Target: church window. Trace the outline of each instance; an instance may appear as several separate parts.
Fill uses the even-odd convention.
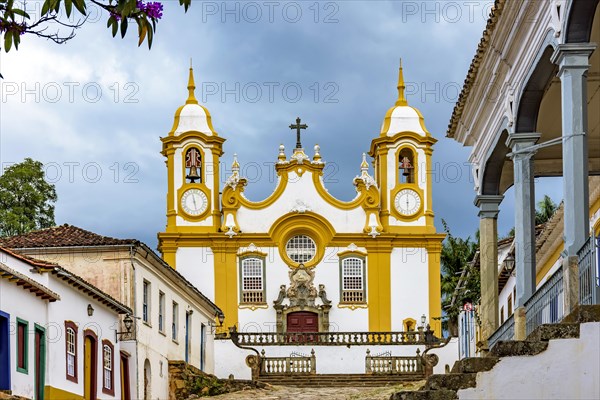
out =
[[[365,274],[364,261],[362,258],[354,257],[348,257],[341,260],[341,303],[362,303],[366,301],[364,276]]]
[[[200,151],[197,148],[193,147],[187,150],[185,158],[186,178],[189,182],[189,183],[202,182],[202,156]]]
[[[305,235],[298,235],[293,237],[287,242],[286,247],[286,252],[289,258],[293,261],[299,263],[305,263],[312,260],[315,256],[316,252],[316,245],[314,241],[309,237]]]
[[[415,172],[414,163],[415,159],[414,154],[412,150],[408,148],[405,148],[400,151],[399,158],[399,183],[415,183]]]
[[[240,303],[250,304],[265,303],[265,293],[264,270],[264,259],[256,257],[248,257],[241,260],[241,299]]]

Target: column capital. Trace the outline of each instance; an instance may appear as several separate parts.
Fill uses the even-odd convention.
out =
[[[474,202],[475,206],[479,208],[478,216],[482,219],[487,218],[491,218],[496,219],[498,215],[499,211],[499,206],[505,196],[499,195],[479,195],[475,197]]]
[[[551,62],[561,67],[557,76],[560,76],[565,68],[587,69],[590,67],[589,62],[589,58],[597,46],[595,43],[569,43],[567,44],[559,44],[555,50],[551,57]]]
[[[514,156],[516,152],[523,154],[530,154],[535,153],[535,149],[528,150],[526,149],[534,145],[535,145],[541,136],[541,134],[533,132],[534,133],[515,133],[509,134],[508,138],[505,143],[507,147],[511,149]]]

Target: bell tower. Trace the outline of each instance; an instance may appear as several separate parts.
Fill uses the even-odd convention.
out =
[[[400,61],[397,90],[398,97],[393,107],[388,110],[384,118],[379,137],[372,141],[369,154],[374,160],[376,182],[381,189],[381,219],[384,231],[402,233],[409,231],[415,233],[435,233],[432,205],[431,156],[436,141],[426,129],[423,116],[416,108],[409,106],[405,94],[406,88],[403,73],[402,62]]]
[[[199,103],[195,96],[195,86],[193,70],[190,65],[188,83],[188,96],[185,103],[175,111],[173,127],[166,137],[160,138],[163,144],[161,153],[166,159],[168,182],[166,203],[167,207],[166,214],[167,219],[166,232],[158,234],[159,244],[164,260],[174,267],[177,238],[184,234],[209,233],[217,232],[221,224],[221,217],[219,201],[220,184],[219,175],[219,163],[225,139],[221,138],[213,128],[209,111]]]

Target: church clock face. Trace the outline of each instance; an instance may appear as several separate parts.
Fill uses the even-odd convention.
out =
[[[181,206],[183,210],[187,214],[191,216],[198,216],[205,212],[208,206],[208,199],[205,193],[198,189],[189,189],[182,194],[181,201]]]
[[[411,216],[417,213],[421,206],[421,199],[418,193],[411,189],[403,189],[396,194],[395,200],[394,204],[396,209],[401,215],[406,216]]]

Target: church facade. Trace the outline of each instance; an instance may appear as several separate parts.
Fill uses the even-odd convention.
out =
[[[435,231],[432,199],[431,158],[435,140],[427,130],[421,113],[406,102],[402,67],[399,69],[397,102],[387,111],[379,134],[374,134],[370,147],[356,163],[357,175],[351,183],[356,187],[356,197],[348,203],[333,197],[323,183],[324,162],[317,144],[309,152],[301,145],[300,132],[307,127],[299,119],[289,127],[297,130],[298,144],[289,152],[282,145],[274,151],[277,184],[272,193],[262,201],[251,201],[243,195],[248,181],[241,175],[237,156],[232,156],[231,176],[219,176],[225,138],[214,130],[209,111],[196,100],[193,72],[190,67],[187,101],[176,111],[172,130],[162,140],[168,178],[166,230],[158,234],[160,250],[165,260],[223,310],[226,318],[221,331],[234,326],[241,332],[383,332],[416,330],[426,319],[437,336],[441,336],[440,249],[444,235]]]

